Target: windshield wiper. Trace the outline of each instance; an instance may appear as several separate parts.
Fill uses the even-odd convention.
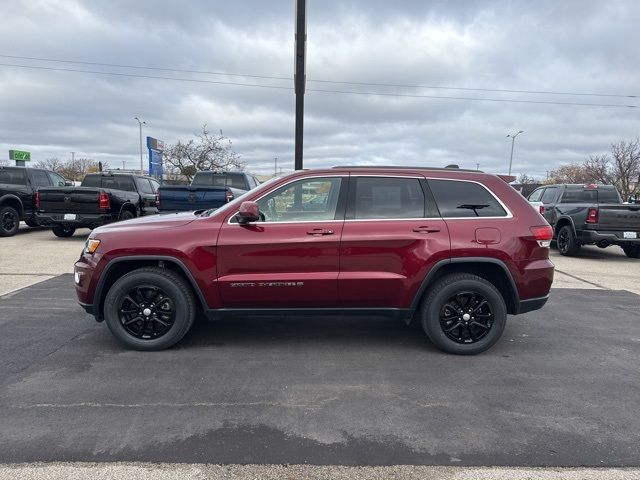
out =
[[[479,213],[476,211],[481,209],[490,207],[490,205],[488,204],[462,204],[455,208],[457,208],[468,209],[473,210],[476,216],[479,216]]]

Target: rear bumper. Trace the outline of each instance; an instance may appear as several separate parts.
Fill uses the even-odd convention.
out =
[[[76,214],[76,220],[64,220],[64,213],[50,213],[38,213],[36,216],[37,222],[41,225],[66,225],[78,228],[86,227],[90,228],[110,223],[116,220],[112,214]]]
[[[595,243],[606,242],[612,245],[640,245],[640,231],[635,231],[636,235],[636,239],[627,239],[623,238],[624,232],[622,231],[583,230],[580,239],[580,243]]]
[[[517,314],[522,314],[536,310],[541,309],[547,302],[549,298],[549,295],[545,295],[547,296],[535,298],[523,300],[522,299],[519,303]]]

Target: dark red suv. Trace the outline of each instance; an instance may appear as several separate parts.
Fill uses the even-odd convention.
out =
[[[187,333],[199,311],[213,318],[225,315],[386,315],[409,322],[418,320],[433,343],[445,352],[474,355],[494,345],[504,330],[507,314],[518,314],[541,308],[547,300],[555,269],[548,257],[552,230],[538,212],[517,192],[498,176],[467,170],[406,167],[341,167],[330,169],[301,171],[266,183],[217,210],[145,217],[98,228],[91,233],[80,260],[75,264],[75,281],[80,304],[99,321],[105,320],[112,333],[128,347],[143,350],[160,350],[174,345]]]

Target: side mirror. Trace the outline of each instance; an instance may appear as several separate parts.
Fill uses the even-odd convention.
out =
[[[62,186],[74,186],[73,182],[69,180],[65,180],[64,185],[59,185]]]
[[[241,204],[238,214],[236,216],[240,224],[244,224],[257,221],[260,219],[260,215],[259,208],[257,203],[252,201],[246,201]]]

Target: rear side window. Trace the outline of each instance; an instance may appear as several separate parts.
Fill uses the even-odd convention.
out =
[[[86,187],[100,187],[101,185],[101,175],[86,175],[81,184],[81,186]]]
[[[39,187],[46,187],[51,185],[49,177],[47,173],[43,171],[38,170],[34,170],[31,175],[32,177],[32,182],[34,186]]]
[[[0,184],[19,185],[26,185],[26,178],[24,170],[20,169],[4,169],[0,168]]]
[[[508,214],[495,197],[483,186],[479,184],[467,181],[441,180],[429,180],[428,182],[434,196],[442,217],[449,218],[480,217],[503,217]]]
[[[419,179],[409,178],[365,177],[355,177],[355,192],[352,197],[354,219],[387,219],[410,218],[425,218],[425,198]]]
[[[552,203],[555,199],[557,192],[557,187],[551,187],[546,189],[542,197],[541,201],[545,204]]]

